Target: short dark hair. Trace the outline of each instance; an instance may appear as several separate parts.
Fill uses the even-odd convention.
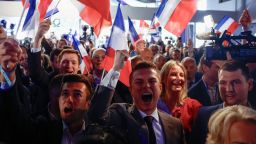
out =
[[[63,76],[61,88],[62,89],[64,83],[75,82],[81,82],[85,84],[88,90],[89,94],[89,97],[88,95],[87,100],[90,100],[92,93],[92,89],[90,81],[85,75],[79,74],[66,74]]]
[[[59,74],[55,76],[51,79],[51,80],[48,86],[48,87],[49,92],[52,88],[57,87],[61,87],[62,80],[63,78],[63,74]]]
[[[53,61],[54,60],[54,56],[55,56],[59,57],[57,56],[61,53],[62,49],[56,48],[57,49],[53,49],[50,54],[50,60]]]
[[[158,74],[158,77],[160,81],[160,76],[159,71],[155,65],[153,63],[145,61],[141,61],[143,62],[140,62],[136,65],[135,66],[131,73],[129,77],[129,80],[130,86],[133,78],[133,74],[137,71],[143,69],[151,69],[155,70]]]
[[[200,59],[200,63],[199,61],[200,65],[206,65],[207,67],[211,67],[212,63],[213,64],[211,60],[207,60],[205,54],[203,54]]]
[[[235,60],[229,60],[231,61],[226,61],[221,67],[219,70],[220,73],[221,70],[226,71],[232,72],[240,69],[242,71],[242,75],[245,76],[246,79],[248,80],[250,77],[250,73],[248,67],[247,68],[244,62],[242,62]]]

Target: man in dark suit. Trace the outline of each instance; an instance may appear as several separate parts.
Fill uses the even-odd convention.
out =
[[[152,63],[142,62],[136,65],[134,69],[130,75],[130,91],[133,98],[134,104],[121,103],[117,103],[110,106],[115,86],[119,76],[119,72],[118,71],[122,68],[116,63],[122,61],[123,61],[124,55],[122,58],[123,52],[116,54],[115,63],[113,68],[106,76],[101,83],[101,86],[98,87],[92,99],[90,109],[88,115],[92,121],[102,124],[106,124],[107,126],[116,127],[120,129],[120,133],[124,133],[128,142],[132,144],[149,144],[153,143],[164,144],[180,144],[185,143],[184,138],[183,127],[178,119],[174,118],[167,114],[157,110],[157,102],[159,98],[162,88],[158,71],[156,67]],[[143,119],[151,117],[151,125]],[[121,60],[117,58],[121,58]]]
[[[51,119],[46,117],[40,116],[36,118],[32,118],[30,114],[26,109],[27,106],[23,99],[30,93],[26,93],[26,89],[22,85],[20,80],[15,73],[15,69],[19,60],[19,56],[21,52],[19,45],[13,39],[6,39],[0,46],[0,72],[1,70],[0,79],[0,116],[1,114],[0,123],[0,143],[44,143],[75,143],[79,139],[85,135],[85,129],[87,122],[85,118],[86,112],[88,110],[90,102],[90,97],[92,93],[90,82],[85,76],[76,74],[66,74],[62,79],[60,96],[58,100],[61,119]]]
[[[250,103],[248,101],[248,92],[252,89],[253,85],[253,80],[250,78],[248,68],[245,67],[245,65],[239,62],[232,60],[234,61],[229,61],[224,64],[220,69],[218,74],[219,80],[218,86],[220,91],[220,95],[224,103],[212,106],[204,107],[203,107],[199,110],[198,115],[193,126],[191,136],[190,143],[193,144],[204,144],[206,141],[208,130],[207,125],[208,127],[208,122],[212,114],[217,110],[224,107],[235,105],[242,105],[246,106],[251,107]]]
[[[218,72],[220,64],[217,62],[213,60],[206,60],[205,56],[202,56],[201,60],[200,58],[200,63],[203,74],[202,78],[189,89],[188,94],[188,95],[190,98],[198,100],[203,106],[209,106],[218,104],[222,102],[220,97],[217,85],[218,79]]]

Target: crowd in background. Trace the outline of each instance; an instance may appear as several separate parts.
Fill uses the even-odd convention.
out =
[[[37,34],[31,44],[22,45],[13,39],[6,36],[2,26],[0,32],[0,61],[2,69],[10,80],[10,85],[2,71],[0,81],[1,85],[0,92],[0,112],[1,116],[0,127],[0,142],[13,143],[23,142],[30,143],[83,143],[152,143],[189,143],[193,144],[214,143],[231,143],[236,136],[232,136],[233,130],[241,125],[245,132],[250,129],[243,142],[256,143],[256,119],[255,115],[256,103],[255,84],[256,62],[245,63],[232,60],[228,61],[208,60],[204,54],[204,48],[199,49],[193,48],[193,42],[190,38],[184,46],[179,38],[174,44],[170,42],[166,45],[160,40],[156,42],[148,42],[142,39],[134,43],[128,42],[129,50],[125,56],[131,61],[132,72],[129,77],[130,87],[117,80],[122,66],[115,63],[111,71],[107,72],[102,65],[107,54],[107,49],[103,47],[95,47],[93,42],[88,39],[79,41],[88,53],[92,64],[92,69],[86,74],[80,70],[81,53],[75,49],[71,42],[63,37],[55,43],[53,39],[44,37],[45,33],[49,30],[51,22],[47,20],[40,24]],[[154,118],[153,123],[153,137],[151,127],[146,120],[142,122],[139,117],[143,117],[151,114]],[[104,80],[110,80],[110,84],[104,84]],[[221,134],[226,126],[225,135]],[[142,137],[145,132],[149,137]],[[119,59],[121,64],[125,59]],[[241,132],[238,136],[244,136]],[[133,111],[134,105],[137,110]],[[227,122],[229,118],[231,122]],[[169,131],[167,127],[171,127]]]

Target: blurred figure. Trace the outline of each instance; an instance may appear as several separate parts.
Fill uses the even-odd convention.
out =
[[[22,72],[24,75],[25,76],[29,76],[28,60],[27,48],[23,46],[21,46],[22,51],[20,61],[20,67],[22,71]]]
[[[104,70],[102,64],[105,58],[106,52],[106,50],[102,48],[98,48],[93,51],[91,61],[93,66],[92,75],[93,84],[93,88],[97,88],[96,87],[100,82],[102,78],[103,72]]]
[[[143,60],[140,55],[136,55],[138,56],[135,56],[131,58],[131,61],[132,71],[136,65],[142,61],[143,61]]]
[[[217,61],[213,60],[206,60],[206,58],[207,57],[203,56],[202,57],[200,60],[200,66],[201,64],[203,74],[202,79],[201,79],[189,89],[188,94],[188,95],[190,98],[198,100],[203,106],[209,106],[221,103],[222,101],[220,97],[220,96],[217,83],[218,81],[218,72],[221,65],[221,63]]]
[[[197,49],[193,48],[193,43],[191,39],[190,38],[187,42],[187,44],[183,49],[183,57],[188,57],[195,58],[196,56],[196,50]]]
[[[193,85],[199,81],[202,77],[202,74],[197,71],[197,67],[195,59],[190,57],[186,57],[184,58],[183,58],[181,62],[186,69],[187,73],[187,81],[188,89]]]
[[[181,61],[181,59],[182,55],[180,50],[176,48],[171,49],[169,51],[170,59],[173,60],[177,61]]]
[[[219,110],[214,113],[211,117],[208,124],[209,130],[209,131],[206,143],[209,144],[233,144],[237,143],[242,144],[255,144],[256,142],[256,111],[250,108],[240,105],[236,105],[228,107]]]
[[[149,49],[151,49],[153,57],[160,52],[159,47],[159,46],[155,44],[151,44],[149,47]]]
[[[58,57],[62,50],[57,48],[55,49],[53,49],[50,54],[50,58],[51,64],[53,69],[52,74],[49,75],[57,75],[55,74],[59,73],[59,68]]]
[[[68,43],[66,39],[62,38],[58,41],[57,46],[57,48],[62,49],[63,49],[64,46],[68,45]]]
[[[143,53],[140,54],[141,58],[145,61],[152,62],[153,58],[153,54],[151,50],[152,49],[146,48],[145,48],[143,52]]]
[[[165,50],[164,55],[166,59],[166,61],[170,60],[171,56],[170,58],[170,53],[169,52],[171,48],[172,50],[173,46],[170,44],[169,44],[165,46]]]
[[[135,49],[130,52],[130,57],[136,56],[137,55],[141,55],[146,47],[146,43],[145,40],[141,39],[140,39],[136,41],[134,45],[135,45]]]
[[[153,63],[157,66],[158,70],[161,70],[163,66],[166,62],[166,61],[165,57],[161,54],[156,54],[153,59]]]

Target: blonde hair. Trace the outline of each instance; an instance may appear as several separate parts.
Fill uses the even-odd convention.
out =
[[[182,71],[183,69],[185,81],[184,83],[184,87],[182,91],[180,97],[179,95],[179,99],[176,103],[176,105],[183,105],[183,102],[184,100],[187,96],[187,73],[185,67],[178,61],[171,60],[167,62],[163,65],[163,66],[160,72],[161,78],[162,83],[163,87],[161,96],[164,101],[167,102],[165,101],[168,93],[167,92],[168,88],[167,87],[167,82],[170,70],[172,67],[177,66],[181,67]]]
[[[256,111],[250,108],[240,105],[236,105],[232,106],[226,107],[215,112],[210,118],[208,125],[209,130],[206,144],[223,144],[226,142],[226,138],[228,138],[228,134],[229,130],[233,123],[240,121],[245,121],[251,123],[256,124]]]

